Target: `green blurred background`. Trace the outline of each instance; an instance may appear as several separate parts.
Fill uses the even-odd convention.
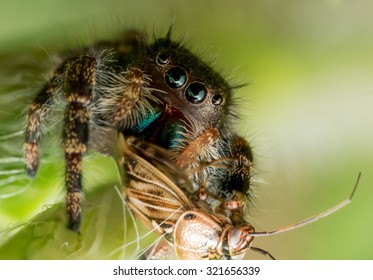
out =
[[[63,189],[63,165],[61,153],[52,134],[43,146],[45,154],[39,174],[32,182],[22,174],[21,154],[25,108],[33,93],[41,86],[53,59],[53,54],[69,47],[91,42],[98,38],[114,38],[124,29],[136,27],[157,36],[164,35],[171,23],[175,18],[174,39],[183,39],[187,33],[186,45],[199,53],[205,61],[215,60],[214,67],[234,83],[251,82],[250,86],[237,90],[238,110],[242,118],[238,123],[238,128],[252,144],[256,157],[257,177],[264,180],[256,185],[257,192],[256,207],[251,210],[251,221],[258,231],[275,229],[319,213],[348,197],[359,172],[363,174],[356,197],[350,205],[329,217],[300,229],[270,237],[257,238],[254,245],[267,250],[278,259],[373,259],[373,159],[373,1],[354,1],[322,0],[310,1],[291,0],[275,1],[120,1],[74,1],[70,0],[8,1],[0,0],[0,258],[77,258],[96,259],[131,257],[130,251],[113,251],[134,236],[134,227],[128,226],[128,240],[124,241],[123,223],[132,224],[130,220],[125,221],[121,200],[113,185],[121,185],[115,163],[109,158],[92,154],[85,163],[86,211],[81,237],[64,230]],[[263,258],[249,252],[247,258]],[[38,212],[42,212],[34,221],[30,221]],[[48,149],[50,143],[54,143],[55,149]]]

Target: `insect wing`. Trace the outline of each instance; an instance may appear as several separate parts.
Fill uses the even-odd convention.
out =
[[[126,170],[128,182],[125,190],[125,194],[130,208],[146,223],[154,226],[154,221],[158,224],[170,223],[175,224],[180,215],[191,208],[190,202],[185,195],[175,183],[163,173],[147,161],[129,150],[126,150],[124,157],[124,162]]]

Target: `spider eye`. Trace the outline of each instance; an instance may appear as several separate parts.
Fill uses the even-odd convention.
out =
[[[159,65],[165,65],[169,63],[170,59],[169,54],[165,52],[161,52],[157,55],[156,59],[156,63]]]
[[[188,87],[185,92],[186,99],[190,102],[194,104],[198,104],[204,101],[207,95],[207,90],[205,86],[203,84],[199,83],[191,83]]]
[[[214,94],[216,95],[212,96],[212,100],[211,100],[213,104],[214,105],[218,106],[218,105],[222,104],[223,100],[223,96],[222,98],[221,94]]]
[[[186,74],[184,70],[180,67],[172,67],[166,72],[165,79],[167,84],[172,88],[181,88],[186,82]]]

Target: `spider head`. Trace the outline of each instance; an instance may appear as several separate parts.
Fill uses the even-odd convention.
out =
[[[139,61],[140,67],[151,79],[149,87],[153,89],[152,93],[160,100],[164,107],[162,111],[169,114],[164,118],[161,125],[165,125],[164,119],[178,127],[185,125],[193,128],[194,135],[199,135],[203,131],[209,128],[214,127],[218,128],[227,123],[226,120],[230,115],[231,88],[228,84],[219,74],[193,54],[178,43],[167,38],[157,40],[151,45],[145,49],[145,53]]]

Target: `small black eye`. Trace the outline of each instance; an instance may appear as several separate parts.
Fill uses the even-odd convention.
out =
[[[197,104],[203,102],[207,95],[207,90],[203,84],[199,83],[191,83],[188,87],[185,92],[186,99],[190,102],[194,104]]]
[[[165,65],[169,63],[170,59],[169,54],[165,52],[161,52],[157,55],[156,60],[157,64],[161,65]]]
[[[222,104],[223,100],[223,97],[219,94],[215,94],[214,97],[213,95],[211,100],[213,104],[214,105],[218,106],[218,105]]]
[[[172,67],[166,72],[165,79],[167,84],[172,88],[179,88],[183,86],[186,82],[186,78],[187,79],[185,71],[180,67]]]

